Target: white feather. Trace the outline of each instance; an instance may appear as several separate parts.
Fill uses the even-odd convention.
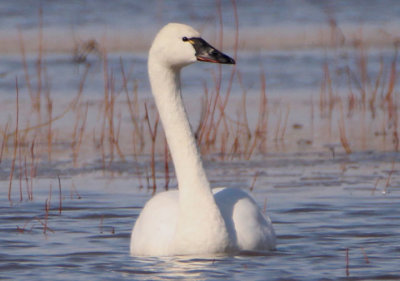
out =
[[[154,40],[149,53],[148,68],[152,90],[164,129],[174,165],[178,183],[178,190],[159,193],[147,202],[138,218],[132,231],[130,250],[132,255],[145,256],[192,255],[200,254],[233,253],[244,251],[263,251],[275,248],[275,234],[269,218],[265,216],[250,195],[243,190],[227,188],[211,190],[182,101],[180,86],[180,72],[181,68],[196,61],[195,50],[191,44],[181,38],[201,37],[197,31],[187,25],[172,23],[167,25],[159,32]]]

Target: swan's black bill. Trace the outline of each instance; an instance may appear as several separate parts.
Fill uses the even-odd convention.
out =
[[[196,56],[198,61],[217,63],[224,64],[235,64],[235,60],[221,52],[212,46],[204,40],[202,38],[186,38],[185,42],[186,41],[190,42],[193,46],[196,52],[195,55]]]

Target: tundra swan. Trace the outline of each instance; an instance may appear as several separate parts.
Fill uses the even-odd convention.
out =
[[[230,253],[234,254],[243,251],[263,251],[275,249],[275,234],[270,220],[257,205],[253,198],[245,191],[235,188],[224,188],[212,189],[206,175],[192,130],[190,126],[181,96],[180,77],[180,72],[183,67],[195,62],[200,61],[227,64],[236,64],[233,59],[217,50],[200,37],[199,32],[187,25],[175,23],[170,23],[163,27],[156,36],[149,51],[148,64],[148,71],[152,91],[163,126],[174,165],[179,189],[158,193],[146,203],[133,228],[131,236],[130,251],[131,255],[138,256],[202,255],[207,254]]]

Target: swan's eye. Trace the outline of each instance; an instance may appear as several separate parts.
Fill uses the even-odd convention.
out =
[[[190,40],[186,37],[184,37],[183,36],[182,41],[186,42]]]

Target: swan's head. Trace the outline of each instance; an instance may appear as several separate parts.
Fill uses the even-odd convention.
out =
[[[228,64],[235,64],[234,60],[216,49],[202,39],[199,32],[187,25],[175,23],[169,23],[161,29],[156,36],[150,49],[149,58],[150,58],[165,66],[175,68],[180,68],[192,63],[199,61]]]

